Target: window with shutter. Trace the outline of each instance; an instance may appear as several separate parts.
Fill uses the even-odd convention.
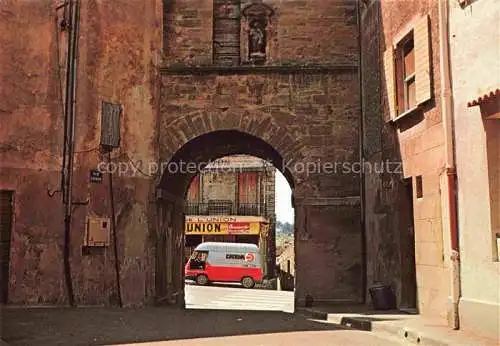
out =
[[[257,203],[257,172],[241,172],[238,179],[239,185],[239,201],[240,205],[243,204],[253,204]]]
[[[198,201],[199,199],[199,193],[200,179],[200,175],[196,175],[198,176],[195,176],[190,184],[188,191],[187,198],[188,201]]]
[[[429,17],[426,15],[419,19],[403,33],[398,36],[398,40],[393,47],[386,50],[383,57],[386,86],[390,117],[391,120],[395,120],[409,113],[411,113],[421,105],[432,98],[431,87],[431,69],[430,50]]]
[[[383,60],[384,66],[384,70],[386,85],[387,100],[389,109],[390,119],[394,119],[396,116],[396,100],[394,68],[394,52],[391,46],[384,53]]]
[[[395,63],[396,71],[397,109],[399,115],[416,107],[416,83],[415,60],[415,53],[413,32],[411,32],[396,46],[396,59]]]
[[[415,54],[415,74],[416,78],[415,81],[416,103],[419,105],[431,99],[431,75],[430,52],[429,20],[428,14],[426,15],[417,22],[414,28]]]

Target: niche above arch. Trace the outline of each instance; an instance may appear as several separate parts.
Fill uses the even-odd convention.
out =
[[[272,25],[272,18],[274,14],[274,10],[269,6],[265,4],[261,0],[257,0],[243,9],[241,21],[242,27],[241,39],[242,47],[242,55],[248,64],[261,65],[265,63],[269,56],[270,47],[270,43],[273,36]]]

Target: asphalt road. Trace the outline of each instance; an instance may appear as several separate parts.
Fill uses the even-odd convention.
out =
[[[164,341],[152,344],[148,343],[142,345],[189,346],[201,345],[212,346],[237,345],[268,346],[318,345],[332,346],[337,345],[368,345],[379,346],[403,345],[400,340],[395,338],[391,335],[335,328],[329,329],[327,322],[315,322],[326,326],[327,330],[307,330],[287,332],[202,338],[187,340]],[[186,309],[209,310],[237,310],[242,311],[241,316],[235,320],[242,322],[246,319],[244,311],[278,311],[289,313],[292,319],[294,308],[294,292],[259,289],[245,289],[238,285],[216,284],[208,286],[198,286],[189,282],[185,287]]]
[[[255,288],[249,289],[245,289],[238,285],[233,286],[227,285],[221,285],[199,286],[192,284],[186,284],[185,288],[186,306],[187,309],[206,309],[229,310],[275,311],[281,311],[290,313],[294,313],[294,293],[289,291],[282,291],[259,289]]]
[[[93,308],[89,307],[75,308],[7,308],[0,312],[1,322],[0,330],[2,339],[9,345],[38,346],[66,345],[71,346],[107,345],[208,346],[302,346],[317,345],[321,346],[350,345],[383,346],[402,345],[401,341],[390,335],[351,330],[323,321],[315,321],[298,312],[293,313],[293,292],[210,286],[205,287],[188,285],[186,289],[187,309],[168,307],[130,308]]]

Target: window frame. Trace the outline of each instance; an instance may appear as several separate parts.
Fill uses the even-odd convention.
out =
[[[421,175],[419,175],[415,177],[415,193],[416,199],[420,200],[421,199],[424,197],[423,180],[423,176]]]
[[[410,106],[409,86],[411,82],[415,87],[416,80],[415,57],[415,51],[414,32],[413,27],[397,44],[395,48],[395,75],[396,81],[395,81],[396,105],[396,116],[398,117],[409,112],[410,112],[418,107],[416,100],[416,88],[413,89],[413,96],[414,104]],[[405,47],[409,41],[413,45],[410,51],[413,55],[413,72],[406,77],[405,60]]]
[[[383,53],[383,70],[385,74],[385,86],[387,89],[389,116],[384,118],[386,122],[397,122],[401,119],[422,109],[423,105],[434,98],[433,83],[433,75],[430,20],[429,14],[417,14],[402,28],[395,34],[391,43]],[[408,37],[413,38],[413,56],[414,72],[405,78],[402,63],[403,57],[397,56],[403,54],[401,46]],[[413,99],[409,97],[411,95],[404,89],[414,85]],[[412,101],[412,104],[405,105],[405,100]]]

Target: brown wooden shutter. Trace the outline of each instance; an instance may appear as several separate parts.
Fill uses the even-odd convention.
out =
[[[257,203],[257,172],[239,172],[239,203],[247,204],[250,203]]]
[[[383,60],[385,79],[384,77],[388,104],[389,108],[390,119],[394,119],[397,113],[396,108],[396,95],[395,80],[394,51],[391,46],[384,53]]]
[[[429,16],[425,14],[416,24],[414,28],[415,63],[415,68],[416,98],[417,104],[422,104],[431,98],[431,80],[430,57],[430,47],[429,24]]]
[[[200,175],[196,175],[198,176],[195,176],[189,186],[189,188],[187,196],[187,200],[190,201],[198,201],[199,199],[199,193],[200,179]]]

